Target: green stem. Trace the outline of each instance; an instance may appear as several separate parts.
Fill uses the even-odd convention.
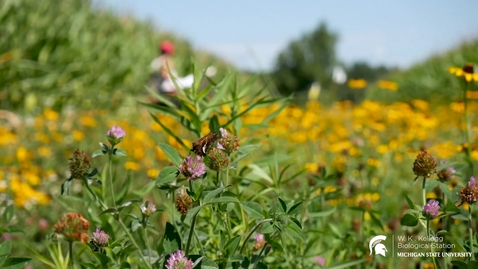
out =
[[[137,243],[127,228],[123,222],[120,218],[118,218],[118,222],[119,222],[122,228],[129,238],[131,242],[137,250],[138,251],[140,256],[144,263],[147,267],[152,269],[151,264],[146,261],[146,259],[143,254]]]
[[[363,236],[363,232],[365,224],[365,215],[366,211],[364,211],[366,210],[362,211],[361,222],[360,230],[359,233],[361,239]]]
[[[148,238],[147,228],[145,224],[143,228],[145,240],[148,251],[148,257],[149,255],[148,259],[149,264],[151,264],[151,251],[150,244]]]
[[[189,190],[192,195],[193,192],[193,183],[191,179],[188,179],[189,186]]]
[[[224,186],[227,186],[228,182],[229,174],[229,169],[226,169],[225,184]]]
[[[427,229],[426,234],[427,232],[427,238],[429,242],[431,234],[430,225],[430,220],[427,219]],[[435,257],[432,254],[432,261],[434,265],[434,268],[439,268],[436,261]],[[432,253],[434,253],[434,251],[433,247],[430,247]],[[432,246],[432,244],[429,245]]]
[[[198,243],[199,242],[200,242],[199,238],[196,231],[194,231],[194,236]],[[206,252],[204,247],[205,246],[201,245],[201,251],[202,251],[201,255],[204,255],[205,251]]]
[[[448,218],[445,216],[446,217],[442,218],[443,224],[443,230],[447,231],[447,222]],[[447,257],[444,257],[443,260],[444,269],[447,269]],[[445,208],[447,203],[446,198],[446,196],[443,192],[443,204]],[[445,235],[443,235],[443,236],[445,240]],[[448,252],[448,249],[445,250]]]
[[[174,221],[175,205],[176,201],[175,200],[175,191],[173,191],[175,190],[171,191],[172,202],[171,213],[171,220],[172,224],[176,223]]]
[[[86,179],[83,181],[85,181],[85,185],[87,189],[92,195],[94,198],[94,200],[99,202],[103,210],[106,210],[107,208],[107,207],[103,202],[102,200],[98,199],[98,198],[94,192],[93,192],[89,186],[89,185]]]
[[[471,259],[471,260],[475,260],[474,255],[473,237],[472,222],[472,218],[471,205],[469,205],[468,212],[468,222],[469,238],[470,250],[472,254]]]
[[[424,176],[423,179],[422,188],[422,192],[423,206],[427,205],[426,204],[426,191],[425,187],[426,183],[426,176]]]
[[[261,224],[272,221],[273,220],[272,218],[268,218],[258,222],[252,229],[246,237],[240,250],[240,254],[242,254],[243,251],[247,242],[251,236],[252,234]]]
[[[70,260],[70,264],[71,268],[74,268],[74,259],[73,246],[73,242],[71,241],[69,241],[69,250]]]
[[[463,95],[464,107],[464,111],[465,131],[465,138],[466,150],[467,160],[469,167],[471,169],[471,173],[472,175],[474,171],[474,167],[473,162],[471,158],[471,138],[470,140],[471,134],[471,124],[469,116],[468,101],[467,94],[470,83],[464,82],[466,83],[464,87]]]
[[[190,229],[187,243],[186,247],[186,251],[185,256],[188,256],[191,242],[192,240],[195,224],[198,212],[193,217]]]
[[[114,193],[114,189],[112,175],[112,155],[111,151],[108,155],[109,158],[108,163],[108,167],[109,173],[108,171],[109,176],[109,180],[111,193],[113,203],[112,201],[112,203],[114,208],[116,208],[116,201]],[[110,149],[113,150],[113,149],[114,148]]]
[[[227,217],[227,213],[224,214],[225,218],[223,218],[224,225],[228,233],[229,238],[232,238],[232,234],[231,229],[230,221]]]

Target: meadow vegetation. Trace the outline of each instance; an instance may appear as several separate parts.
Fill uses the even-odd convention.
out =
[[[179,108],[163,99],[164,105],[155,105],[145,101],[149,62],[155,57],[157,42],[166,36],[144,23],[92,8],[88,2],[70,0],[57,4],[26,1],[4,1],[0,10],[1,34],[10,37],[0,39],[0,109],[15,114],[0,121],[0,267],[5,268],[225,268],[451,268],[475,268],[477,251],[476,206],[478,187],[474,178],[478,159],[476,90],[478,75],[469,62],[476,62],[477,42],[470,42],[448,53],[433,58],[408,70],[392,73],[372,84],[356,79],[348,81],[348,90],[358,92],[367,98],[361,103],[342,101],[331,104],[309,101],[303,106],[294,105],[289,97],[271,96],[258,77],[239,75],[230,67],[215,60],[220,73],[205,88],[197,82],[192,88],[179,91]],[[406,236],[444,237],[443,243],[453,247],[402,250],[411,252],[472,253],[466,257],[422,257],[390,258],[391,248],[386,257],[370,255],[369,240],[377,235]],[[195,72],[196,81],[202,81],[202,71],[212,60],[203,55],[190,61],[193,52],[187,43],[167,34],[178,44],[180,72]]]

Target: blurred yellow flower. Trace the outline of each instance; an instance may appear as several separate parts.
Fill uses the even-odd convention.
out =
[[[428,102],[427,102],[423,100],[417,99],[416,99],[412,100],[412,102],[413,106],[423,111],[427,111],[429,110],[429,106]]]
[[[46,144],[50,142],[49,136],[45,135],[47,134],[41,133],[35,133],[35,140],[36,140],[42,143]]]
[[[319,167],[317,163],[306,163],[305,165],[305,169],[309,172],[314,173],[318,171],[318,167]]]
[[[377,148],[377,152],[381,154],[386,154],[389,150],[387,145],[379,145]]]
[[[354,89],[362,89],[366,87],[367,87],[367,82],[363,79],[350,79],[347,84],[349,88]]]
[[[433,263],[426,263],[423,265],[423,269],[435,269],[435,267]]]
[[[337,191],[337,188],[334,186],[326,186],[324,189],[324,193],[333,193]],[[322,189],[320,187],[318,190],[317,188],[316,194],[319,195],[322,193]]]
[[[14,204],[21,208],[26,207],[30,207],[35,204],[40,204],[38,205],[47,204],[51,201],[50,200],[49,196],[32,188],[27,182],[22,182],[17,175],[12,175],[10,178],[10,187],[14,195]]]
[[[130,161],[129,161],[125,163],[124,166],[126,170],[139,171],[140,167],[140,165],[138,163]]]
[[[231,111],[231,108],[229,104],[225,104],[221,106],[221,110],[223,114],[224,113],[226,115],[230,115]]]
[[[158,169],[150,168],[152,169],[148,169],[147,174],[149,178],[156,178],[158,176],[159,172],[159,170]]]
[[[73,140],[78,141],[82,141],[84,138],[84,133],[80,131],[76,130],[75,129],[72,133]]]
[[[394,82],[385,80],[379,80],[378,82],[378,86],[379,88],[391,91],[397,91],[398,89],[398,84]]]
[[[95,127],[97,125],[96,121],[93,117],[89,116],[82,116],[80,119],[81,126],[82,125],[86,127]]]
[[[367,163],[369,166],[378,167],[380,166],[380,161],[376,159],[372,158],[369,158],[367,161]]]
[[[53,121],[57,121],[59,118],[59,114],[55,111],[49,108],[48,108],[43,111],[43,113],[44,117],[48,120]]]
[[[29,159],[30,158],[29,155],[30,154],[26,148],[22,146],[18,148],[16,152],[16,157],[19,162],[23,162]]]
[[[478,82],[478,73],[474,73],[474,65],[471,63],[467,63],[463,68],[455,67],[450,67],[449,66],[448,71],[450,74],[454,74],[457,77],[464,77],[464,78],[467,82],[471,82],[473,81]]]
[[[163,151],[160,147],[156,146],[155,149],[155,157],[159,160],[167,160],[167,158]]]
[[[162,128],[159,124],[155,122],[151,122],[150,125],[151,130],[156,131],[154,132],[158,132],[162,130]]]
[[[34,173],[30,171],[25,171],[22,173],[24,178],[26,179],[29,184],[34,186],[39,184],[40,182],[40,177]]]
[[[466,93],[466,97],[469,99],[478,99],[478,91],[467,91]]]
[[[452,102],[450,105],[451,110],[458,113],[463,113],[464,111],[464,103],[462,102]]]
[[[478,150],[472,150],[471,155],[471,156],[473,160],[478,161]]]
[[[442,159],[448,159],[458,153],[458,150],[456,145],[451,141],[444,141],[446,142],[435,143],[431,149],[430,148],[431,153]]]
[[[17,141],[17,136],[13,133],[12,132],[5,129],[0,126],[0,146],[15,144]]]
[[[42,157],[48,158],[49,157],[52,155],[52,152],[50,148],[45,146],[43,146],[38,148],[38,154]]]

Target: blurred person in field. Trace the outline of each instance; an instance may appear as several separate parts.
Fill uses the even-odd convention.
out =
[[[179,76],[174,66],[173,55],[175,48],[173,43],[169,41],[163,41],[158,45],[160,56],[154,59],[151,63],[151,68],[153,75],[150,81],[150,87],[156,90],[158,94],[165,95],[169,97],[168,99],[177,105],[179,104],[177,99],[172,97],[177,94],[177,90],[176,86],[181,89],[192,87],[194,82],[194,75],[190,74],[184,77]],[[212,66],[206,70],[205,75],[212,78],[216,73],[216,69]]]
[[[174,62],[172,58],[175,48],[173,44],[169,41],[164,41],[159,44],[160,56],[153,60],[151,64],[151,68],[155,74],[158,80],[153,81],[155,90],[156,89],[160,95],[161,94],[175,95],[177,91],[176,84],[180,89],[192,87],[194,80],[192,73],[184,77],[179,77],[177,72],[174,67]]]

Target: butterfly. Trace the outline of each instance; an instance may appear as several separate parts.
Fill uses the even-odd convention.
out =
[[[205,156],[206,152],[213,143],[219,138],[219,134],[214,132],[212,132],[207,135],[193,142],[191,151],[195,153],[200,156]]]

